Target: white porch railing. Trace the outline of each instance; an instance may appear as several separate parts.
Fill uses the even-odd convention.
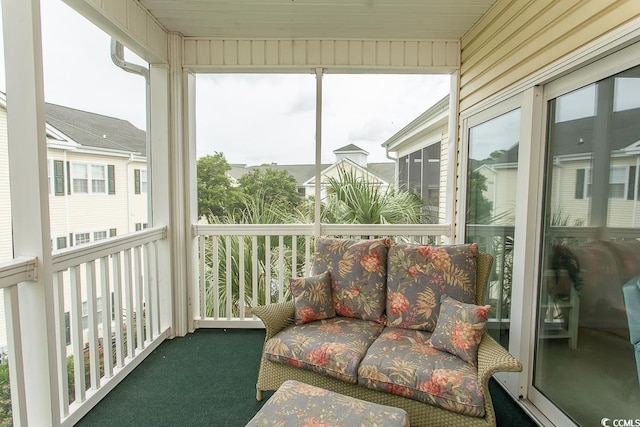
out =
[[[168,336],[168,330],[161,330],[160,324],[158,275],[157,242],[166,237],[166,228],[154,228],[133,234],[64,250],[52,255],[56,349],[52,357],[56,359],[60,415],[60,426],[71,426],[81,418]],[[17,259],[0,266],[0,286],[4,289],[5,311],[8,338],[11,393],[14,425],[26,425],[26,408],[29,403],[25,398],[25,388],[22,382],[26,359],[20,341],[20,302],[17,284],[34,279],[36,259]]]
[[[198,298],[194,319],[196,327],[231,327],[246,328],[263,327],[262,323],[251,314],[250,307],[276,302],[287,301],[289,296],[288,278],[309,274],[314,250],[314,224],[237,224],[233,225],[193,225],[193,233],[198,239],[198,283],[194,293]],[[413,225],[399,224],[379,225],[357,224],[321,224],[319,235],[364,238],[389,237],[396,241],[410,241],[424,243],[438,243],[451,235],[451,226],[447,224],[419,224]]]

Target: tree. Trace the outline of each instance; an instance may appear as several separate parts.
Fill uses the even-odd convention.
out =
[[[470,173],[468,184],[469,183],[467,194],[467,218],[466,222],[470,224],[487,224],[491,222],[492,204],[485,196],[484,194],[487,190],[487,178],[476,170],[475,170]]]
[[[286,170],[279,170],[272,167],[257,168],[239,178],[240,189],[245,196],[255,199],[259,199],[268,204],[278,205],[286,209],[291,209],[300,203],[300,197],[297,191],[296,182],[295,178]]]
[[[198,217],[211,215],[219,217],[227,213],[231,212],[238,202],[238,192],[232,185],[231,180],[227,174],[231,167],[226,160],[223,153],[216,153],[213,155],[209,155],[199,158],[197,164],[198,207]]]

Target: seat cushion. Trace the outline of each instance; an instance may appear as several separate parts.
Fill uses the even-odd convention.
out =
[[[380,334],[384,326],[377,322],[341,317],[334,318],[288,327],[274,336],[265,343],[264,352],[264,357],[268,360],[311,370],[352,383],[357,383],[357,369],[368,348]]]
[[[284,382],[276,392],[250,421],[246,427],[272,426],[287,427],[311,426],[322,427],[351,427],[355,426],[368,427],[382,426],[387,427],[409,427],[409,419],[406,410],[364,401],[293,380],[289,380]]]
[[[386,284],[388,243],[386,239],[362,240],[356,240],[332,238],[317,238],[313,266],[313,270],[315,274],[326,271],[330,271],[333,303],[337,316],[348,317],[376,321],[382,323],[386,322],[384,315],[386,296]]]
[[[476,290],[476,261],[478,253],[477,243],[448,246],[429,246],[400,243],[389,248],[388,255],[387,300],[386,304],[387,326],[422,330],[433,332],[436,326],[439,313],[441,296],[444,294],[464,303],[474,303]]]
[[[376,341],[371,345],[358,370],[358,384],[366,387],[398,395],[444,408],[451,411],[471,416],[481,417],[485,415],[484,400],[477,378],[477,368],[454,355],[435,349],[430,342],[431,333],[423,331],[387,327]]]

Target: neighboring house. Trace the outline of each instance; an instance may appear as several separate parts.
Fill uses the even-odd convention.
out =
[[[146,160],[146,133],[123,120],[47,103],[46,110],[51,230],[54,250],[128,233],[145,228],[147,223],[147,196],[148,186]]]
[[[594,143],[592,138],[594,125],[592,116],[556,122],[552,125],[550,137],[559,142],[556,151],[553,155],[553,173],[546,174],[557,178],[552,182],[551,192],[548,203],[553,216],[552,224],[566,226],[586,226],[605,225],[609,227],[637,227],[640,223],[640,190],[639,186],[640,156],[640,142],[635,134],[629,131],[640,113],[640,108],[617,112],[617,126],[612,129],[606,150],[608,154],[608,165],[596,164],[593,159]],[[483,194],[493,205],[492,215],[497,218],[495,224],[513,222],[513,218],[505,218],[500,215],[506,212],[514,212],[516,201],[517,162],[519,145],[517,144],[496,157],[477,162],[473,168],[487,178],[487,189]],[[594,175],[608,183],[608,199],[606,203],[608,211],[608,224],[597,224],[591,213],[595,204],[590,193]],[[599,167],[609,172],[600,173],[594,172],[594,168]]]
[[[145,132],[123,120],[52,104],[46,104],[46,135],[51,244],[54,251],[136,231],[147,227],[147,196],[148,188]],[[4,94],[0,93],[0,262],[13,258],[9,188],[6,100]],[[0,350],[6,346],[5,324],[0,321]],[[70,291],[65,287],[65,311],[70,305]],[[0,293],[0,319],[4,319],[4,305]],[[68,312],[65,317],[68,329]]]
[[[321,199],[326,196],[325,189],[329,186],[328,177],[338,178],[338,172],[341,168],[349,172],[353,172],[357,175],[373,185],[378,185],[383,192],[387,190],[390,185],[394,185],[395,177],[395,166],[392,162],[372,163],[367,163],[368,152],[353,144],[349,144],[333,151],[336,157],[334,164],[321,164]],[[269,165],[251,166],[232,164],[229,172],[232,182],[237,183],[241,176],[253,170],[272,168],[278,170],[284,170],[290,173],[296,181],[297,190],[301,197],[306,198],[313,197],[315,193],[315,168],[314,164],[280,165],[274,163]]]
[[[420,195],[427,203],[431,212],[432,222],[437,223],[444,223],[446,210],[447,167],[448,157],[448,130],[449,96],[447,95],[382,144],[388,154],[393,153],[397,160],[397,184],[400,189],[408,190]]]

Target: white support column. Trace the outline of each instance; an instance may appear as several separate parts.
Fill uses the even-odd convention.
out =
[[[316,119],[315,123],[316,127],[315,136],[315,181],[314,204],[314,237],[319,237],[321,233],[321,210],[320,206],[321,202],[322,179],[321,175],[322,167],[321,151],[322,147],[322,86],[323,70],[317,67],[316,72]]]
[[[184,197],[182,205],[186,210],[184,217],[185,221],[183,225],[187,252],[186,301],[186,327],[189,332],[194,332],[194,314],[196,309],[199,292],[198,285],[198,253],[197,238],[192,235],[191,225],[198,222],[197,185],[196,128],[196,82],[195,75],[183,70],[183,142],[182,146],[184,151]]]
[[[18,300],[23,356],[26,409],[26,423],[35,426],[51,426],[60,424],[59,397],[57,385],[54,298],[51,257],[47,175],[47,150],[46,143],[40,19],[40,0],[2,0],[6,68],[8,129],[14,256],[36,256],[38,261],[36,279],[18,285]],[[25,420],[24,414],[15,414],[14,421]]]
[[[151,169],[153,225],[168,225],[171,231],[173,227],[171,221],[171,198],[172,186],[170,173],[171,169],[169,117],[170,111],[169,76],[169,65],[152,65],[150,67],[150,96],[151,100],[149,109],[150,119],[150,152],[148,157],[152,165]],[[157,242],[158,273],[160,330],[163,331],[170,327],[173,335],[173,286],[174,282],[172,252],[174,233],[170,231],[167,238]]]
[[[173,322],[173,333],[178,336],[182,336],[189,332],[188,307],[188,270],[192,267],[188,264],[187,251],[187,242],[191,240],[190,231],[186,233],[187,213],[188,209],[185,205],[186,196],[185,165],[187,151],[183,139],[185,135],[184,124],[185,117],[184,110],[184,78],[182,68],[182,35],[175,33],[169,33],[169,170],[170,194],[170,215],[169,230],[172,254]]]
[[[445,211],[446,222],[452,225],[449,238],[444,242],[450,244],[456,241],[456,225],[455,221],[457,217],[455,213],[457,197],[464,197],[464,194],[456,194],[457,188],[457,177],[459,138],[458,132],[459,126],[459,78],[460,80],[459,70],[451,74],[450,81],[449,110],[448,124],[447,169],[447,181]]]

